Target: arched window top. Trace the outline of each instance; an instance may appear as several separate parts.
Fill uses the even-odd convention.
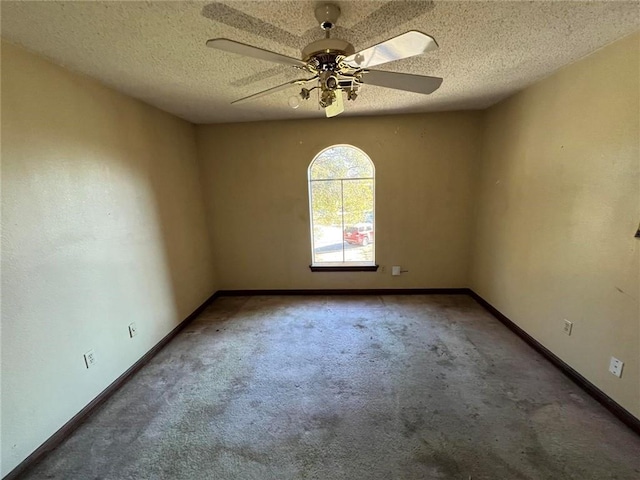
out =
[[[374,165],[368,155],[358,148],[350,145],[334,145],[323,150],[314,158],[309,167],[309,180],[316,180],[343,179],[354,178],[373,178],[375,170]]]

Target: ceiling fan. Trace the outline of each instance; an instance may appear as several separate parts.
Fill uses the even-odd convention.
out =
[[[358,52],[349,42],[329,36],[340,15],[340,9],[336,4],[327,3],[316,7],[315,15],[325,33],[325,38],[311,43],[302,50],[302,60],[297,59],[224,38],[207,40],[206,45],[216,49],[285,65],[307,72],[312,77],[293,80],[234,101],[232,104],[240,103],[281,91],[296,85],[301,86],[299,97],[304,100],[309,100],[312,90],[317,90],[319,106],[325,109],[326,117],[332,117],[344,112],[343,94],[352,101],[357,98],[359,88],[364,84],[372,85],[424,94],[430,94],[439,88],[444,79],[438,77],[374,70],[368,68],[389,62],[419,55],[438,48],[436,41],[430,36],[418,31],[409,31],[385,41]],[[296,96],[295,101],[291,106],[296,108],[299,103]]]

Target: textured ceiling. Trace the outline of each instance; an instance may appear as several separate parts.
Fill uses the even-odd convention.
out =
[[[195,123],[227,122],[324,116],[313,101],[304,102],[297,111],[288,107],[287,98],[296,93],[296,88],[235,106],[230,101],[300,77],[299,70],[207,48],[206,39],[225,37],[298,58],[304,45],[323,36],[314,17],[315,1],[138,2],[122,1],[59,2],[1,1],[1,37],[50,58],[54,62],[97,79],[111,87]],[[358,50],[411,29],[419,30],[436,37],[441,49],[422,56],[383,65],[380,69],[444,77],[441,89],[427,96],[364,85],[356,102],[345,102],[345,116],[485,108],[569,63],[640,28],[640,4],[636,2],[583,2],[565,1],[545,2],[337,1],[343,13],[333,36],[349,40]]]

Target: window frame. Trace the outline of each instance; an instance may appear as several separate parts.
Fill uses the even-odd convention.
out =
[[[336,262],[314,263],[315,259],[315,245],[313,205],[312,182],[328,181],[363,180],[371,180],[373,185],[373,196],[371,212],[373,217],[372,230],[375,236],[375,216],[376,194],[375,182],[376,184],[376,170],[375,165],[370,156],[360,148],[350,144],[334,144],[323,149],[314,156],[307,169],[307,180],[309,211],[309,219],[311,250],[311,262],[309,267],[312,272],[375,272],[379,267],[375,260],[375,240],[372,245],[373,260],[360,262],[356,261],[348,262]],[[356,150],[368,160],[371,166],[372,172],[372,177],[336,178],[319,179],[313,180],[311,175],[313,167],[317,159],[321,157],[326,151],[337,147],[345,147]],[[344,203],[341,203],[341,210],[342,223],[341,227],[343,246],[343,259],[344,257]]]

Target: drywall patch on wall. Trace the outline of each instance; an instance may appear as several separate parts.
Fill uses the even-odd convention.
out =
[[[196,156],[194,126],[108,89],[87,78],[69,72],[2,41],[2,417],[2,476],[10,471],[216,290]],[[98,362],[87,370],[82,354],[92,349]],[[129,338],[128,324],[137,324],[137,336]]]

